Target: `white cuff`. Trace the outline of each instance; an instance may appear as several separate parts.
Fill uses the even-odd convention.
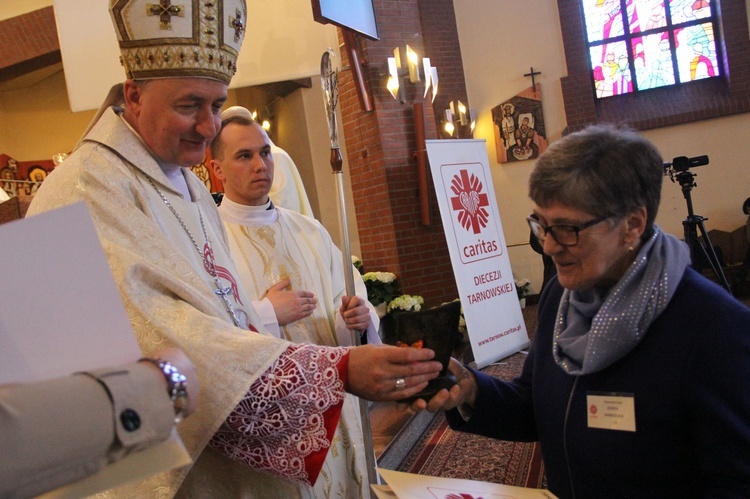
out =
[[[279,325],[273,305],[267,297],[259,301],[252,301],[252,305],[262,322],[264,327],[266,328],[269,333],[277,338],[281,338],[281,328]]]

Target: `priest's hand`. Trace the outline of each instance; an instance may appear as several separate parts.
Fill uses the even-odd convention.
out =
[[[349,349],[349,355],[347,391],[364,399],[380,401],[392,401],[412,396],[426,387],[428,381],[436,377],[442,369],[441,363],[433,360],[434,352],[426,348],[420,349],[408,347],[403,348],[387,345],[365,345]]]
[[[275,312],[278,324],[283,326],[311,315],[317,306],[317,299],[312,292],[301,290],[292,290],[290,286],[291,282],[289,278],[285,278],[280,281],[269,288],[266,294],[266,298],[271,302]]]
[[[469,369],[454,358],[450,358],[449,369],[459,382],[449,390],[444,389],[440,391],[428,401],[421,399],[416,399],[411,405],[411,409],[417,412],[424,410],[431,412],[435,412],[439,410],[449,410],[460,406],[461,413],[469,416],[474,406],[477,395],[477,388],[476,379]]]
[[[350,297],[346,296],[342,296],[342,304],[339,311],[348,329],[355,331],[362,331],[367,329],[370,323],[370,311],[365,302],[357,296]]]

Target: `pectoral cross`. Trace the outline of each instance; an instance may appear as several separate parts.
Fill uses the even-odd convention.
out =
[[[238,315],[231,302],[229,297],[232,293],[231,287],[221,287],[220,282],[218,276],[214,275],[213,277],[215,282],[216,288],[214,291],[215,295],[216,295],[222,299],[225,305],[227,310],[231,316],[235,325],[236,326],[244,329],[248,329],[248,325],[242,325],[239,319]]]
[[[171,30],[171,17],[173,16],[184,17],[184,5],[172,5],[170,0],[160,0],[160,4],[146,4],[147,15],[152,16],[160,16],[160,29],[165,30]]]
[[[238,8],[236,11],[235,17],[230,16],[229,21],[229,26],[235,30],[234,41],[239,42],[240,37],[245,29],[242,19],[242,11]]]

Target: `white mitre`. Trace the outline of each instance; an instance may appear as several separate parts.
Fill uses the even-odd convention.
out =
[[[247,17],[245,0],[197,1],[179,0],[110,0],[110,13],[116,30],[121,53],[121,63],[125,68],[128,78],[143,79],[183,77],[215,79],[228,84],[236,71],[236,61],[244,36]]]

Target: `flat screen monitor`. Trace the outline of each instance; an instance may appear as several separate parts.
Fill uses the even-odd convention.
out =
[[[379,40],[379,37],[377,28],[372,0],[312,0],[313,14],[314,20],[323,24],[331,23],[340,27],[352,30],[372,40]]]

